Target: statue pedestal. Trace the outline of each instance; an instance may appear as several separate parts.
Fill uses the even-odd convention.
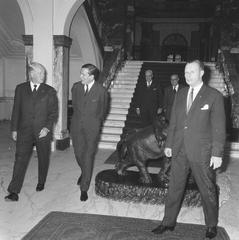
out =
[[[167,178],[164,179],[157,174],[150,174],[152,180],[152,184],[143,184],[139,182],[140,177],[139,172],[127,171],[127,175],[123,176],[118,175],[115,170],[109,169],[110,170],[105,170],[98,173],[95,180],[95,190],[97,195],[114,200],[119,201],[133,202],[149,204],[164,204],[167,191],[168,187]],[[201,199],[200,194],[197,187],[195,183],[188,182],[183,203],[184,206],[191,206],[196,207],[201,206]],[[158,180],[160,177],[160,181]]]

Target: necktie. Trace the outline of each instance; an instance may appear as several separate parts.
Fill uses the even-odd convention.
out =
[[[176,89],[177,88],[173,87],[173,93],[176,94]]]
[[[193,102],[193,89],[192,87],[190,94],[189,95],[187,107],[187,113],[188,113],[190,109]]]
[[[88,92],[88,84],[85,84],[85,88],[84,86],[85,90],[84,96],[86,96]]]
[[[35,83],[34,86],[32,93],[34,95],[36,95],[37,91],[37,85]]]

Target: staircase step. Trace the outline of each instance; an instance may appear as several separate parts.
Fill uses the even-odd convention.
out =
[[[100,149],[109,149],[116,150],[117,144],[118,143],[112,142],[105,142],[101,141],[103,142],[99,142],[98,147]]]
[[[119,72],[117,76],[117,77],[121,76],[122,77],[129,77],[127,78],[131,77],[133,78],[136,77],[134,78],[138,77],[139,73],[137,72],[138,73],[132,72],[133,73],[129,72]]]
[[[133,98],[114,98],[116,99],[112,99],[111,102],[111,103],[115,104],[119,103],[118,104],[122,103],[126,103],[130,104],[131,103],[131,99]]]
[[[110,134],[108,133],[113,134],[117,134],[121,135],[122,133],[122,128],[112,127],[103,127],[102,129],[102,133],[105,133]]]
[[[104,122],[104,126],[107,127],[124,127],[125,123],[125,121],[117,120],[107,120]]]
[[[128,94],[126,93],[131,94],[134,92],[134,89],[116,89],[112,88],[111,91],[111,93],[123,93]]]
[[[128,85],[136,85],[138,80],[138,78],[135,78],[135,80],[131,78],[126,79],[128,78],[118,78],[115,80],[115,83],[119,84],[117,83]]]
[[[114,88],[112,89],[111,88],[110,96],[111,94],[111,98],[129,98],[131,99],[133,95],[134,91],[134,89],[120,89],[122,88],[116,89],[118,88]],[[115,90],[113,91],[112,91],[113,89]]]
[[[135,89],[135,85],[131,84],[132,85],[127,84],[129,85],[125,84],[123,84],[117,83],[119,84],[114,84],[113,87],[114,89],[118,88],[117,89],[121,88],[122,89]]]
[[[113,93],[115,94],[111,94],[111,102],[131,102],[133,95],[133,93],[129,95],[130,94],[124,95],[122,94],[124,93]]]
[[[119,108],[123,109],[121,108],[125,109],[129,110],[128,109],[130,105],[130,103],[126,103],[122,102],[121,103],[115,102],[111,102],[111,108]]]
[[[140,71],[139,70],[138,68],[125,68],[119,73],[124,74],[129,74],[138,75]]]
[[[120,135],[116,134],[103,134],[105,133],[101,134],[100,141],[111,142],[116,142],[116,143],[120,141]]]
[[[126,114],[127,116],[128,112],[128,109],[122,108],[115,108],[111,107],[110,112],[111,113],[122,114]]]
[[[125,63],[126,64],[136,65],[140,65],[141,64],[142,66],[143,62],[143,61],[127,60]]]
[[[126,119],[126,115],[121,114],[117,114],[112,113],[108,114],[108,115],[106,119],[109,120],[120,120],[125,121]]]

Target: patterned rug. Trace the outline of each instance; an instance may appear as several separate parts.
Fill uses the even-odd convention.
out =
[[[205,231],[205,226],[202,225],[178,223],[174,231],[160,235],[156,235],[150,232],[159,224],[159,221],[122,217],[88,214],[84,214],[60,212],[51,212],[38,223],[22,240],[96,240],[161,240],[200,240],[204,239]],[[217,237],[213,240],[230,240],[224,228],[219,227]]]

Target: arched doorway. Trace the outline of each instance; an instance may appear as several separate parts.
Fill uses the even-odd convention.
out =
[[[5,119],[10,119],[14,98],[14,92],[16,85],[20,83],[25,81],[25,49],[24,44],[22,40],[22,36],[25,32],[25,28],[23,14],[18,4],[17,0],[10,0],[6,1],[0,1],[0,100],[0,120]]]
[[[163,41],[162,46],[162,60],[167,61],[167,57],[170,55],[172,55],[173,59],[174,62],[175,60],[176,55],[182,56],[181,57],[181,61],[186,61],[187,59],[187,51],[188,45],[187,41],[183,35],[176,33],[168,35]]]

